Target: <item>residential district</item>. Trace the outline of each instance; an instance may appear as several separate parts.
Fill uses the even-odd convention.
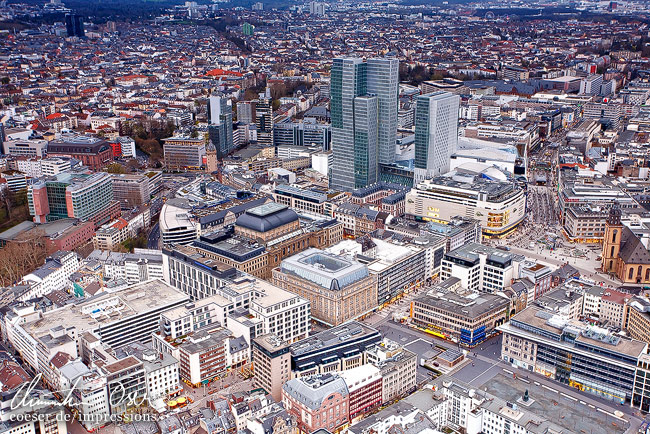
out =
[[[0,2],[0,434],[106,434],[481,433],[621,433],[650,432],[650,11],[645,1],[445,2],[421,5],[414,1],[378,2],[222,2],[146,3],[147,12],[135,19],[120,12],[111,17],[84,2]]]

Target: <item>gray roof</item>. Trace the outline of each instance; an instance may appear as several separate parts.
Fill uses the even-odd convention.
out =
[[[313,410],[321,408],[323,401],[335,393],[339,393],[343,396],[348,396],[348,391],[347,386],[343,378],[337,375],[327,374],[291,379],[283,386],[283,390],[298,401]]]
[[[324,288],[332,290],[339,290],[367,277],[369,274],[367,266],[358,262],[313,248],[301,252],[282,261],[281,268],[282,272],[291,274],[314,283]]]
[[[266,232],[295,221],[299,220],[298,214],[284,205],[272,202],[248,210],[237,218],[236,225],[242,227],[259,232]]]

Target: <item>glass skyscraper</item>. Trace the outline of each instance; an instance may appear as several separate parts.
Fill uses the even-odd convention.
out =
[[[331,104],[333,162],[330,175],[330,187],[348,191],[378,182],[378,162],[390,163],[394,161],[398,103],[398,69],[399,63],[397,59],[370,59],[367,63],[358,58],[337,58],[332,62],[330,90]]]
[[[445,91],[439,91],[433,93],[422,95],[417,98],[415,114],[415,163],[414,178],[415,182],[441,175],[449,171],[451,155],[456,151],[458,140],[458,116],[460,97]]]
[[[229,99],[212,96],[208,100],[208,128],[209,142],[206,149],[210,151],[213,146],[216,151],[217,158],[221,159],[228,155],[234,148],[233,139],[232,103]]]
[[[399,106],[398,98],[399,94],[399,61],[395,58],[378,58],[367,60],[367,90],[369,94],[373,94],[377,96],[378,109],[378,127],[377,132],[378,154],[378,161],[382,164],[393,164],[395,161],[395,150],[396,142],[398,110]]]

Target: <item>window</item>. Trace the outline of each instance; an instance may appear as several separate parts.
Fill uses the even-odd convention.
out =
[[[628,279],[632,279],[633,278],[633,274],[634,272],[633,268],[630,268],[629,271],[628,275]]]

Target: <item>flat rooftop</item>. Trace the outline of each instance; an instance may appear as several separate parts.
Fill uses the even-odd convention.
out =
[[[291,352],[293,356],[299,356],[313,352],[318,350],[322,350],[338,346],[347,341],[354,339],[358,339],[375,334],[380,336],[377,330],[357,321],[352,321],[321,332],[295,343],[291,345]]]
[[[499,327],[509,331],[521,330],[528,334],[533,334],[543,338],[540,334],[533,331],[523,330],[517,326],[518,322],[542,331],[560,336],[566,328],[578,335],[575,340],[594,347],[628,356],[635,359],[646,350],[647,343],[619,336],[577,320],[568,320],[536,307],[528,307],[511,318],[510,322]],[[561,341],[556,344],[574,347],[569,342]],[[595,354],[593,356],[604,357],[603,350],[599,355]]]
[[[256,216],[263,217],[273,214],[284,209],[289,208],[285,205],[274,202],[270,202],[247,210],[247,214],[252,214]]]
[[[435,308],[443,310],[454,316],[458,315],[463,317],[470,321],[478,320],[482,316],[496,310],[504,310],[509,304],[509,300],[503,297],[497,295],[485,293],[475,293],[468,297],[460,295],[454,292],[448,292],[448,293],[436,295],[425,295],[417,298],[413,301],[436,307]]]
[[[50,329],[58,327],[75,327],[78,335],[86,331],[94,330],[114,323],[121,322],[132,316],[149,312],[178,302],[189,301],[189,296],[172,287],[161,280],[151,280],[109,293],[104,293],[75,304],[67,305],[59,309],[44,312],[41,318],[37,320],[23,325],[24,329],[33,336],[40,336],[48,333]]]

